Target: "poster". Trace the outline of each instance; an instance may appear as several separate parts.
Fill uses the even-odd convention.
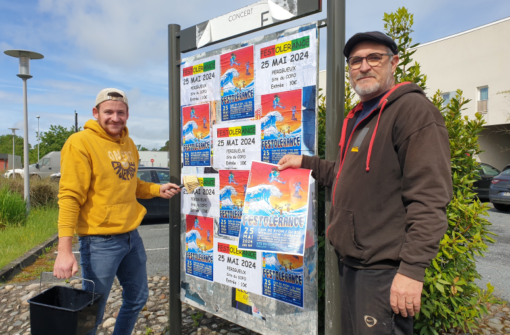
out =
[[[237,309],[255,317],[264,321],[267,320],[260,311],[252,302],[250,298],[249,292],[236,288],[232,288],[232,300],[231,307]]]
[[[249,172],[248,170],[219,170],[220,190],[219,196],[220,200],[220,206],[219,227],[218,234],[236,237],[239,237],[239,230],[246,191],[248,182]]]
[[[257,45],[255,49],[255,59],[257,72],[256,91],[258,95],[274,94],[279,92],[288,91],[308,86],[315,86],[317,79],[317,36],[318,30],[314,28]]]
[[[182,129],[183,165],[186,166],[210,166],[211,164],[210,116],[210,107],[208,103],[204,104],[184,107],[182,107]]]
[[[228,52],[220,56],[221,68],[221,81],[220,85],[221,105],[221,121],[235,120],[252,117],[254,116],[254,89],[255,85],[254,78],[254,47],[253,45]]]
[[[213,167],[221,169],[250,169],[252,159],[259,160],[261,149],[261,130],[260,121],[248,121],[223,124],[213,126],[214,158]]]
[[[213,254],[214,232],[214,226],[213,219],[194,215],[186,215],[186,274],[194,276],[211,281],[213,281]]]
[[[239,248],[245,250],[255,250],[300,255],[304,254],[307,223],[309,217],[308,213],[310,204],[309,197],[310,170],[302,169],[287,169],[279,172],[276,165],[257,162],[253,162],[250,172],[250,177],[244,203],[239,240]]]
[[[181,210],[182,214],[198,215],[206,217],[219,217],[220,213],[219,208],[219,182],[217,174],[198,174],[197,176],[200,186],[191,193],[188,193],[185,188],[182,189],[181,196]],[[184,174],[181,177],[181,184],[183,180]]]
[[[216,238],[214,242],[214,281],[223,284],[243,290],[261,295],[262,293],[262,266],[261,253],[254,251],[239,250],[233,241]]]
[[[263,282],[263,295],[298,307],[303,308],[304,281],[303,262],[303,257],[301,256],[262,252]]]
[[[218,88],[220,85],[220,75],[219,56],[214,56],[201,59],[201,60],[190,62],[186,61],[181,64],[181,106],[194,105],[217,100],[220,100],[220,94]]]

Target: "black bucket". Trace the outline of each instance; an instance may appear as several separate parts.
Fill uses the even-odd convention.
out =
[[[54,335],[58,334],[67,335],[84,335],[95,327],[99,301],[102,297],[102,294],[60,286],[54,286],[28,300],[30,307],[31,334],[36,335]]]

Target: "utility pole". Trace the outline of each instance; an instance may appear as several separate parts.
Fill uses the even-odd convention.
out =
[[[13,160],[12,164],[12,168],[13,174],[12,172],[13,178],[14,180],[15,176],[15,131],[20,129],[16,128],[7,128],[12,130],[13,140],[13,151],[12,160]]]

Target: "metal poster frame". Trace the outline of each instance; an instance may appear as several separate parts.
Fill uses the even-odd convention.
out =
[[[305,273],[304,297],[306,308],[302,309],[262,296],[251,294],[249,299],[262,312],[263,318],[256,317],[231,307],[232,293],[232,287],[217,283],[205,281],[185,274],[184,262],[186,229],[182,224],[185,220],[185,215],[181,214],[180,194],[170,201],[170,230],[169,234],[170,274],[180,272],[180,276],[170,275],[170,300],[169,330],[173,335],[181,332],[181,301],[252,330],[265,334],[281,334],[292,330],[292,334],[318,334],[317,264],[318,260],[317,221],[317,185],[313,200],[313,216],[315,245],[307,250],[304,259],[315,263],[315,274]],[[344,61],[341,55],[345,37],[345,0],[329,0],[328,5],[328,21],[322,20],[256,38],[219,49],[188,57],[186,61],[193,61],[219,54],[251,44],[255,45],[295,33],[302,27],[311,27],[317,31],[317,69],[315,119],[315,154],[318,154],[318,135],[317,122],[319,86],[319,29],[329,24],[328,35],[328,65],[327,92],[328,102],[326,112],[327,123],[326,140],[326,158],[334,161],[339,147],[330,141],[336,136],[335,129],[340,129],[343,121],[343,114],[344,68]],[[181,159],[170,159],[170,181],[180,185],[181,173],[218,173],[210,167],[182,167],[181,134],[180,66],[183,62],[180,49],[194,37],[180,32],[180,25],[170,24],[168,28],[169,36],[169,106],[170,114],[169,153],[170,157]],[[331,264],[336,263],[336,256],[331,248],[326,248],[326,311],[325,334],[340,334],[338,287],[338,271],[329,269]],[[221,124],[219,111],[221,104],[216,103],[216,121]],[[218,222],[215,218],[214,235],[217,238]],[[327,213],[330,205],[330,195],[327,195],[326,204]],[[232,37],[237,37],[254,31],[249,31]],[[230,239],[222,235],[221,239]]]

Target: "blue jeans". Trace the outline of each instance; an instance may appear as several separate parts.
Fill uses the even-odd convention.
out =
[[[91,280],[95,283],[95,292],[102,294],[103,296],[99,303],[99,308],[96,321],[96,327],[86,335],[95,335],[98,327],[102,322],[106,303],[115,277],[116,275],[123,289],[122,296],[123,302],[118,315],[113,334],[118,335],[131,334],[140,312],[143,308],[148,298],[148,287],[146,265],[147,258],[143,242],[137,230],[117,235],[100,235],[79,237],[82,274],[83,278]],[[93,285],[89,282],[83,281],[83,290],[93,291]]]

